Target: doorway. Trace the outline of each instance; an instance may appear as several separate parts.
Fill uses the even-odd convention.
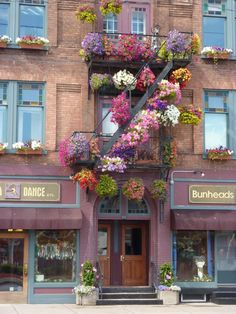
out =
[[[147,277],[148,269],[147,265],[148,253],[148,223],[135,221],[126,222],[120,221],[113,221],[109,222],[100,222],[98,226],[98,255],[101,269],[104,276],[103,285],[106,286],[114,285],[133,286],[141,286],[147,285]]]
[[[27,293],[28,271],[28,234],[10,233],[0,233],[0,303],[27,303]]]

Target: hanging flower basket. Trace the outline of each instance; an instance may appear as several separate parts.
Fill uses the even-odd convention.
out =
[[[207,157],[209,160],[213,160],[220,161],[227,160],[231,159],[234,152],[231,150],[222,146],[219,146],[221,147],[211,149],[207,149],[206,151]]]
[[[103,86],[108,86],[113,84],[112,78],[110,74],[107,74],[93,73],[90,78],[90,84],[92,91],[96,91],[100,89]]]
[[[124,1],[118,0],[101,0],[100,3],[100,8],[99,8],[101,12],[104,16],[108,14],[114,14],[116,15],[121,13],[122,9],[122,2]]]
[[[192,105],[186,105],[179,107],[180,115],[179,119],[180,123],[184,124],[188,124],[197,125],[201,122],[202,118],[202,111],[200,108],[196,108]]]
[[[120,70],[120,71],[115,74],[114,73],[113,80],[114,84],[117,89],[124,90],[127,86],[129,90],[131,90],[135,89],[137,81],[133,74],[126,70]]]
[[[180,68],[174,71],[173,71],[170,77],[169,81],[173,83],[179,83],[180,89],[183,89],[187,84],[190,80],[192,76],[191,72],[186,68]]]
[[[172,83],[167,80],[162,80],[158,85],[157,95],[160,100],[164,100],[168,102],[170,104],[174,104],[178,105],[180,101],[182,96],[181,93],[179,83]]]
[[[177,153],[176,143],[174,142],[168,142],[164,144],[161,149],[162,159],[163,164],[170,167],[174,167],[176,165]]]
[[[98,196],[102,198],[106,197],[110,197],[111,198],[117,195],[118,193],[118,187],[116,182],[111,176],[107,175],[101,175],[99,179],[99,181],[95,188],[95,190]]]
[[[149,67],[145,67],[142,71],[137,81],[136,89],[137,89],[143,92],[146,91],[147,88],[152,85],[155,79],[155,75],[154,74]]]
[[[88,189],[90,190],[94,190],[98,182],[95,175],[94,171],[90,170],[85,168],[86,169],[82,169],[81,171],[77,173],[73,176],[70,178],[74,181],[72,182],[79,182],[80,186],[80,188],[84,190]]]
[[[166,201],[168,195],[167,190],[167,183],[163,180],[154,180],[151,185],[150,190],[150,191],[152,198],[157,199],[164,202]]]
[[[95,10],[94,7],[88,4],[81,4],[77,9],[75,15],[76,13],[76,18],[81,21],[84,22],[90,23],[94,23],[97,17],[96,16]]]
[[[112,108],[111,106],[110,111],[112,114],[111,118],[111,122],[118,124],[120,126],[124,125],[131,117],[130,110],[130,102],[128,98],[127,100],[126,94],[124,91],[123,93],[112,99]]]
[[[129,199],[129,200],[140,201],[143,199],[144,193],[145,188],[144,187],[143,180],[139,178],[130,178],[127,182],[126,181],[122,187],[122,191],[123,195]]]

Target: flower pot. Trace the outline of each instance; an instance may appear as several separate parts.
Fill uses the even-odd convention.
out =
[[[44,275],[42,274],[38,274],[35,276],[36,282],[40,282],[44,281]]]
[[[230,53],[225,52],[223,53],[209,54],[205,55],[208,57],[206,58],[213,59],[218,59],[216,60],[221,59],[229,59],[230,55]]]
[[[37,149],[35,150],[31,149],[27,149],[25,150],[17,150],[16,154],[25,155],[42,155],[42,149]]]
[[[0,48],[6,48],[7,47],[7,43],[5,42],[0,42]]]
[[[92,293],[87,295],[82,295],[76,294],[76,304],[79,305],[92,306],[96,305],[96,300],[97,300],[99,296],[99,292],[97,288],[96,290],[92,291]]]
[[[44,46],[44,44],[36,44],[38,43],[30,44],[24,43],[20,43],[18,44],[21,49],[42,49]]]
[[[158,291],[158,299],[163,300],[163,304],[166,305],[174,305],[179,304],[179,291]]]

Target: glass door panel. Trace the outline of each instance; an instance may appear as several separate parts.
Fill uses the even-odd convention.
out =
[[[0,238],[0,291],[22,291],[23,287],[23,271],[24,249],[24,239],[20,239],[16,238],[14,239]]]
[[[233,232],[222,232],[217,234],[217,249],[216,254],[217,254],[216,258],[217,264],[217,273],[218,283],[225,284],[236,284],[236,231],[231,231]]]
[[[100,266],[103,276],[103,282],[104,286],[106,286],[110,285],[110,242],[111,226],[108,224],[99,224],[98,229],[98,253]]]

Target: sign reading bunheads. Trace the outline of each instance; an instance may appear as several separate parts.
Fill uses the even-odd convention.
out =
[[[60,184],[56,183],[49,183],[21,182],[23,183],[18,182],[14,183],[15,182],[0,182],[0,201],[14,201],[31,202],[29,201],[36,202],[55,202],[60,201]]]
[[[223,204],[221,203],[228,204],[236,204],[236,185],[193,185],[189,186],[189,202],[192,203],[209,203],[216,204],[218,203]]]

